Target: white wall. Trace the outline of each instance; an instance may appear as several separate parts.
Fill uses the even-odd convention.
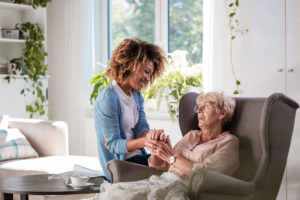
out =
[[[299,8],[300,4],[298,0],[251,0],[247,1],[240,1],[240,12],[239,16],[241,26],[250,30],[246,35],[238,37],[234,46],[234,62],[237,68],[237,73],[238,77],[241,81],[241,92],[240,96],[262,96],[266,97],[275,92],[281,92],[300,102],[300,95],[298,87],[300,83],[300,59],[298,55],[300,50],[299,46],[300,22]],[[298,133],[300,132],[300,113],[298,109],[295,125],[287,166],[287,171],[283,179],[280,191],[277,199],[284,200],[297,200],[300,196],[300,175],[299,171],[300,161],[298,154],[300,151],[300,137]],[[231,73],[231,68],[229,64],[229,44],[228,29],[224,29],[228,32],[224,35],[219,35],[215,41],[220,41],[221,45],[213,57],[218,63],[213,65],[213,89],[221,89],[225,91],[229,94],[232,94],[234,86],[234,80]],[[288,72],[289,68],[294,68],[294,72]],[[224,20],[219,16],[220,21]],[[222,38],[225,38],[222,43]],[[225,60],[222,56],[225,55]]]

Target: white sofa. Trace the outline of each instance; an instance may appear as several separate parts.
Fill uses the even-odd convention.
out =
[[[21,159],[4,161],[0,162],[0,179],[5,178],[19,176],[38,174],[54,174],[69,171],[73,169],[74,164],[78,164],[102,172],[99,162],[97,157],[77,156],[69,155],[68,144],[68,127],[66,123],[61,121],[53,121],[30,119],[24,119],[10,118],[8,128],[18,128],[25,136],[34,149],[36,150],[39,156],[38,158]]]

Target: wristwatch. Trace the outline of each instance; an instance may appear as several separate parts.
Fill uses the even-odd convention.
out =
[[[174,155],[173,155],[169,157],[169,161],[170,165],[173,165],[174,164],[176,160],[176,156]]]

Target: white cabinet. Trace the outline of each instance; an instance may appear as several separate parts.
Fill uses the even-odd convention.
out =
[[[239,69],[240,79],[242,83],[241,88],[244,96],[267,96],[275,92],[282,92],[300,103],[300,44],[300,0],[252,0],[240,2],[246,4],[241,11],[243,13],[241,23],[251,30],[240,39],[239,50]],[[285,175],[283,179],[281,188],[277,198],[279,200],[300,200],[300,175],[299,171],[300,165],[300,112],[298,108],[295,124]]]
[[[24,87],[28,87],[27,83],[19,76],[14,76],[16,79],[12,79],[10,84],[3,78],[7,75],[0,74],[0,115],[7,114],[13,117],[29,117],[29,113],[26,112],[25,105],[31,103],[29,102],[33,100],[33,96],[26,96],[25,98],[19,93]],[[17,4],[6,2],[0,0],[0,22],[1,28],[15,28],[15,24],[21,23],[30,22],[34,24],[38,23],[46,35],[46,8],[41,8],[33,9],[32,6],[26,5]],[[0,38],[0,58],[5,58],[9,59],[20,57],[25,46],[25,40],[14,39]],[[43,85],[43,91],[45,95],[48,83],[48,78],[42,79]],[[47,38],[45,34],[45,38],[44,47],[46,51],[46,40]],[[43,118],[47,118],[47,114],[42,117]]]
[[[286,0],[286,91],[287,95],[293,98],[300,104],[300,41],[300,11],[299,13],[300,5],[300,0]],[[300,174],[299,170],[300,166],[300,155],[299,157],[300,149],[300,111],[298,108],[295,124],[293,137],[287,165],[287,194],[288,200],[296,200],[300,198]]]

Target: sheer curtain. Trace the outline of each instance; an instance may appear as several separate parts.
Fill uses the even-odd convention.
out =
[[[94,64],[94,39],[93,18],[94,0],[52,0],[47,9],[47,30],[48,44],[47,48],[48,54],[48,60],[50,77],[49,82],[49,107],[50,119],[57,120],[62,120],[68,123],[69,129],[69,141],[70,153],[80,155],[84,154],[85,136],[85,119],[89,104],[89,81],[93,74]]]
[[[213,0],[204,0],[204,29],[203,27],[204,33],[203,58],[204,70],[204,91],[219,90],[219,89],[223,90],[228,94],[232,94],[234,83],[230,65],[229,64],[229,34],[227,24],[228,26],[228,19],[226,15],[226,5],[227,1]]]

